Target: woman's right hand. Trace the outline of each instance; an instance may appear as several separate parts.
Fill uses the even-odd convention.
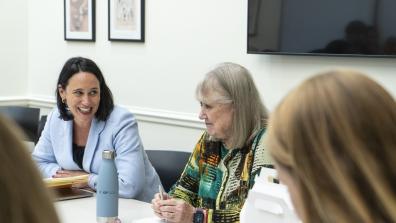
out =
[[[168,198],[170,199],[159,200],[160,206],[159,204],[161,218],[166,220],[166,222],[177,223],[189,223],[193,222],[193,217],[195,210],[195,208],[190,204],[180,199]]]
[[[157,216],[162,219],[166,219],[165,218],[162,214],[160,210],[161,205],[162,207],[160,200],[161,202],[161,198],[160,193],[156,193],[153,198],[151,204],[152,202],[152,208],[156,216]],[[165,200],[170,198],[170,196],[166,193],[162,193],[163,199]]]

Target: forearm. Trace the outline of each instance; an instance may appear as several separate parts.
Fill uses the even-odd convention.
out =
[[[55,174],[57,170],[61,169],[61,168],[56,162],[52,162],[41,157],[36,155],[37,154],[32,154],[32,157],[35,162],[38,169],[44,178],[50,178]]]
[[[44,178],[50,178],[54,176],[59,169],[60,171],[61,167],[56,163],[49,163],[47,164],[39,164],[39,169],[41,173]]]

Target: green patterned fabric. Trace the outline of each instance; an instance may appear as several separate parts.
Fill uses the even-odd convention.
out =
[[[262,141],[265,130],[263,128],[245,148],[237,149],[227,150],[221,142],[208,141],[208,134],[204,132],[197,144],[180,178],[172,188],[170,193],[173,197],[181,199],[189,203],[195,207],[205,208],[208,212],[208,223],[217,222],[239,222],[239,215],[243,205],[247,197],[248,192],[253,186],[255,176],[260,173],[260,168],[267,164],[271,164],[267,152],[264,148]]]

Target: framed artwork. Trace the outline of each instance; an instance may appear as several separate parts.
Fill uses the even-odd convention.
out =
[[[108,39],[111,41],[127,41],[144,42],[144,8],[145,0],[108,0]]]
[[[83,41],[95,41],[95,0],[64,0],[64,40]]]

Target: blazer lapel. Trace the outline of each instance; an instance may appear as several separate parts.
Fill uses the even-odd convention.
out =
[[[94,155],[97,149],[99,141],[99,136],[100,134],[103,130],[105,126],[105,122],[104,121],[100,121],[95,118],[92,121],[88,137],[87,143],[85,147],[85,150],[83,160],[83,169],[88,172],[90,172],[90,169]]]

